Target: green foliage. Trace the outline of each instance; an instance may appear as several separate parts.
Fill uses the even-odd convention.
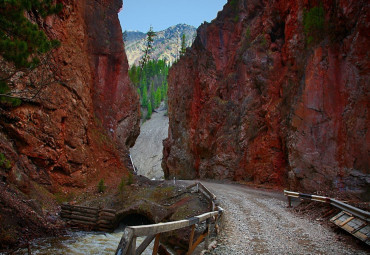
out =
[[[14,98],[9,96],[5,96],[9,93],[10,93],[10,89],[6,82],[4,81],[0,81],[0,103],[5,105],[12,106],[18,106],[23,102],[18,98]],[[2,94],[4,95],[1,95]]]
[[[24,67],[31,68],[39,64],[40,60],[37,54],[43,54],[58,46],[60,42],[53,40],[49,40],[43,31],[39,30],[38,26],[25,17],[25,12],[31,12],[36,15],[39,15],[43,17],[60,12],[62,7],[60,4],[54,5],[52,0],[0,0],[0,53],[4,58],[6,60],[14,63],[16,67],[20,68]]]
[[[142,96],[142,100],[141,100],[143,107],[148,107],[148,101],[147,92],[147,88],[145,84],[144,86]]]
[[[318,6],[311,8],[308,12],[306,9],[304,10],[303,21],[304,32],[306,36],[306,40],[307,44],[315,43],[319,42],[322,38],[324,34],[325,16],[325,12],[323,7],[321,3],[320,6]]]
[[[59,46],[60,42],[56,40],[50,40],[40,28],[38,23],[30,21],[29,17],[38,20],[49,15],[55,14],[60,12],[62,8],[61,4],[55,4],[53,0],[0,0],[0,54],[3,60],[0,66],[0,104],[10,106],[17,106],[21,103],[19,90],[15,97],[13,94],[15,85],[12,80],[16,73],[22,71],[23,77],[25,77],[37,67],[44,64],[42,60],[46,53]],[[25,86],[31,85],[35,87],[37,83],[32,83]],[[27,91],[29,87],[24,90]]]
[[[143,49],[144,54],[141,60],[140,61],[140,67],[142,68],[149,62],[153,48],[154,37],[156,36],[156,33],[154,32],[152,27],[151,26],[149,30],[147,33],[146,42],[146,46],[144,50]]]
[[[185,34],[182,34],[181,41],[180,57],[184,55],[185,55],[186,51],[186,38]]]
[[[123,178],[122,176],[121,181],[118,187],[120,193],[123,193],[125,190],[126,181],[124,177]]]
[[[238,0],[231,0],[230,3],[230,4],[232,7],[236,7],[238,3]]]
[[[234,20],[235,23],[239,21],[239,15],[236,15],[233,20]]]
[[[3,153],[0,153],[0,167],[7,169],[10,169],[12,166],[10,160],[9,161]]]
[[[129,185],[133,184],[133,177],[132,173],[129,172],[127,181],[127,185]]]
[[[127,179],[125,176],[121,178],[121,181],[118,187],[120,193],[123,193],[125,191],[125,187],[126,185],[130,185],[134,182],[132,173],[129,173],[127,177]]]
[[[231,7],[235,10],[233,11],[237,11],[238,7],[238,2],[240,1],[236,0],[231,0],[230,3]]]
[[[60,204],[71,201],[75,198],[75,194],[73,192],[67,193],[62,192],[58,192],[54,194],[55,200]]]
[[[133,65],[129,71],[129,75],[131,80],[137,88],[140,96],[140,100],[142,108],[147,109],[148,114],[146,116],[142,116],[146,118],[144,119],[150,118],[153,110],[159,107],[161,102],[165,100],[165,104],[167,107],[167,93],[168,87],[167,78],[169,69],[169,65],[163,60],[151,60],[142,67]]]
[[[152,108],[151,103],[149,103],[147,108],[147,112],[146,119],[150,119],[152,114]]]
[[[99,193],[104,193],[104,192],[106,189],[105,182],[104,184],[104,179],[101,179],[98,184],[97,189]]]

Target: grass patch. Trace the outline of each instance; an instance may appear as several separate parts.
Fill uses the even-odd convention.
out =
[[[97,187],[98,193],[104,193],[105,189],[106,191],[106,186],[104,182],[104,179],[101,179],[99,182]]]

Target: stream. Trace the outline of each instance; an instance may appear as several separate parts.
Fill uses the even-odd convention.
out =
[[[63,236],[37,239],[30,244],[32,255],[57,255],[61,254],[76,255],[84,255],[88,254],[93,255],[110,255],[114,254],[122,236],[123,232],[122,230],[118,230],[113,233],[93,232],[85,232],[81,231],[77,232],[71,232]],[[153,241],[142,254],[148,255],[152,254]],[[28,254],[27,249],[20,249],[13,254]],[[145,237],[137,238],[137,247],[138,247]]]

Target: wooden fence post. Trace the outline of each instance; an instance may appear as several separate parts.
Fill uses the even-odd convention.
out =
[[[153,250],[152,255],[157,255],[159,247],[160,236],[160,232],[158,235],[157,233],[155,240]]]
[[[195,225],[196,224],[192,225],[192,229],[191,234],[189,240],[188,252],[191,250],[193,243],[195,231]]]
[[[207,251],[209,243],[209,239],[210,223],[210,219],[209,217],[206,221],[206,227],[207,225],[206,230],[205,244],[205,248]]]
[[[130,251],[130,255],[136,255],[136,241],[137,237],[135,235],[132,239],[131,244],[129,249]]]

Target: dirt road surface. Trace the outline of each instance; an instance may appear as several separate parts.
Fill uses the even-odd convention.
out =
[[[223,232],[219,240],[219,244],[214,250],[207,254],[227,255],[248,254],[331,254],[335,255],[348,254],[369,254],[368,252],[355,246],[337,240],[337,235],[327,227],[320,224],[314,220],[310,220],[306,217],[294,214],[293,209],[287,208],[287,203],[285,198],[281,192],[273,192],[250,188],[244,186],[231,184],[220,184],[202,181],[202,183],[212,191],[217,197],[225,211],[225,218]]]

